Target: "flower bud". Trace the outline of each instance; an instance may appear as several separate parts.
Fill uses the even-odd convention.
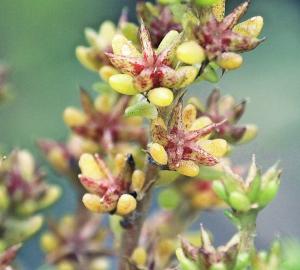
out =
[[[132,175],[131,184],[131,190],[134,191],[138,192],[141,191],[144,185],[145,181],[145,173],[143,171],[139,170],[135,170]]]
[[[199,142],[199,145],[207,152],[216,157],[222,157],[226,154],[228,150],[228,146],[227,142],[223,139],[216,139],[212,140],[204,140]]]
[[[147,261],[147,255],[146,250],[142,247],[136,247],[131,256],[131,260],[138,266],[145,266]]]
[[[225,52],[220,55],[217,60],[217,63],[221,68],[229,70],[233,70],[238,68],[242,65],[243,61],[243,59],[241,55],[235,53],[229,52]]]
[[[52,251],[56,250],[59,246],[59,241],[55,235],[52,233],[48,232],[46,233],[45,233],[41,236],[40,243],[42,250],[46,253],[52,252]]]
[[[112,88],[116,91],[122,94],[129,95],[135,95],[139,93],[135,88],[133,83],[133,79],[130,75],[124,74],[115,74],[117,75],[112,75],[109,79],[109,83]]]
[[[103,178],[103,174],[98,164],[93,155],[85,153],[86,154],[82,154],[79,160],[79,166],[83,175],[87,177],[89,177],[93,179],[99,179]]]
[[[258,197],[258,202],[261,207],[263,207],[270,203],[274,198],[277,195],[279,187],[279,181],[275,180],[272,181],[266,184],[266,186],[262,188],[260,193]]]
[[[173,101],[174,97],[173,93],[170,89],[161,87],[160,88],[156,88],[149,91],[148,94],[149,101],[155,105],[161,107],[165,107],[170,105]]]
[[[83,125],[87,122],[87,118],[85,114],[81,111],[76,108],[72,107],[67,107],[69,108],[66,108],[63,114],[63,118],[65,123],[70,127],[74,127]]]
[[[251,206],[250,202],[247,196],[240,192],[237,192],[235,191],[231,193],[229,197],[229,202],[231,207],[236,210],[239,211],[245,212],[249,210]]]
[[[110,66],[106,65],[102,67],[101,67],[99,71],[99,74],[102,80],[104,81],[108,81],[111,76],[114,75],[118,74],[118,71],[114,68]]]
[[[263,17],[259,16],[256,16],[249,19],[238,24],[233,28],[233,32],[244,36],[251,37],[255,38],[259,36],[262,30],[264,23]]]
[[[98,213],[109,212],[115,209],[116,204],[117,203],[113,202],[109,205],[104,205],[101,199],[98,195],[86,193],[86,194],[83,195],[82,201],[86,208],[93,212]]]
[[[64,260],[60,262],[57,265],[57,270],[74,270],[76,269],[73,263],[68,260]]]
[[[157,143],[152,143],[148,145],[149,153],[155,162],[156,162],[161,165],[166,165],[168,162],[168,157],[167,153],[162,145],[161,145]]]
[[[116,213],[122,216],[128,215],[129,214],[135,210],[137,206],[137,202],[135,198],[132,195],[128,194],[124,194],[120,196],[119,200],[118,200]]]
[[[242,137],[239,141],[238,143],[241,144],[247,143],[252,140],[257,136],[258,130],[257,126],[249,124],[247,125],[246,126],[246,130]]]
[[[184,88],[193,83],[198,73],[198,69],[196,67],[192,66],[182,66],[184,67],[179,67],[176,71],[178,75],[183,77],[183,79],[179,84],[177,87],[180,88]]]
[[[195,162],[187,160],[182,160],[179,165],[176,171],[183,175],[191,177],[194,177],[198,175],[199,173],[199,167]]]
[[[168,188],[170,189],[166,189],[159,193],[158,200],[160,207],[171,210],[172,209],[176,209],[176,208],[179,204],[181,200],[181,198],[178,192],[174,189]]]
[[[224,185],[221,181],[214,181],[213,184],[213,189],[217,196],[226,202],[228,199],[227,193]]]
[[[177,49],[177,56],[178,60],[184,63],[192,65],[197,64],[201,64],[205,59],[205,52],[204,50],[197,42],[193,41],[189,41],[181,44]]]
[[[83,46],[78,46],[76,49],[76,56],[80,63],[85,67],[90,70],[94,71],[98,71],[101,65],[91,57],[91,49]]]

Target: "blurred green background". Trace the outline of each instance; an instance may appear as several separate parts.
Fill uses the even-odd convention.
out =
[[[80,85],[90,90],[91,84],[99,79],[97,74],[92,74],[80,66],[74,55],[75,46],[85,43],[82,30],[87,26],[95,28],[105,19],[117,20],[123,6],[130,7],[130,17],[134,19],[134,0],[53,0],[49,1],[29,0],[0,0],[0,59],[11,67],[11,81],[15,96],[14,100],[0,108],[0,142],[8,149],[14,146],[30,148],[38,155],[35,145],[35,140],[42,137],[61,139],[67,137],[68,131],[64,126],[61,116],[63,109],[68,105],[78,104],[78,89]],[[262,214],[258,223],[258,244],[264,248],[275,235],[300,238],[300,209],[299,205],[300,183],[298,172],[300,165],[300,145],[299,141],[300,125],[300,70],[298,61],[300,60],[300,2],[296,0],[253,0],[248,17],[255,15],[263,15],[265,19],[265,28],[263,34],[268,40],[255,51],[245,55],[245,63],[240,70],[226,74],[220,85],[224,93],[229,93],[239,98],[247,97],[250,101],[243,122],[255,122],[260,128],[259,138],[249,145],[238,148],[234,155],[234,160],[241,162],[248,162],[253,152],[257,154],[257,162],[265,168],[279,159],[284,170],[281,189],[278,198]],[[222,214],[206,213],[201,222],[215,233],[217,241],[225,241],[234,230]],[[22,251],[20,259],[26,269],[37,269],[43,259],[38,249],[38,241],[35,239],[29,242]],[[50,174],[50,179],[64,184],[66,196],[58,205],[48,211],[48,215],[62,215],[61,209],[72,210],[76,202],[69,186],[57,176]],[[193,87],[192,93],[205,97],[212,87],[209,83]],[[229,0],[228,10],[242,1]]]

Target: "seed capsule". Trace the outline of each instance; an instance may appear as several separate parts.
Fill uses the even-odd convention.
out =
[[[135,170],[132,175],[131,188],[131,190],[138,192],[141,191],[144,185],[145,181],[145,173],[143,171],[139,170]]]
[[[229,70],[233,70],[238,68],[242,65],[243,61],[243,59],[241,55],[235,53],[227,52],[226,53],[222,53],[219,57],[218,56],[217,63],[221,68]]]
[[[99,71],[99,74],[103,81],[108,81],[111,76],[114,75],[118,74],[118,71],[114,68],[110,66],[104,65],[106,66],[101,67]]]
[[[57,237],[52,233],[48,233],[50,232],[43,234],[40,240],[40,243],[41,247],[45,253],[51,252],[55,250],[59,247],[59,241]]]
[[[256,16],[236,25],[233,29],[234,32],[242,35],[250,37],[254,37],[254,38],[259,36],[262,30],[264,23],[263,17],[259,16]]]
[[[227,142],[223,139],[215,139],[213,140],[204,140],[199,142],[199,145],[206,151],[212,155],[216,157],[222,157],[226,154],[228,150],[228,146]]]
[[[63,114],[63,117],[64,121],[69,127],[73,127],[80,126],[85,124],[87,120],[86,115],[81,111],[76,108],[72,107],[67,107],[69,108],[66,108]]]
[[[137,201],[136,200],[132,195],[128,194],[124,194],[122,195],[121,195],[118,201],[117,206],[117,211],[116,211],[118,215],[124,216],[129,214],[135,210],[137,205]]]
[[[154,160],[156,162],[161,165],[166,165],[168,162],[168,157],[167,153],[162,145],[161,145],[157,143],[152,143],[148,145],[149,153]]]
[[[94,179],[99,179],[103,178],[103,174],[98,164],[93,155],[85,153],[86,154],[82,154],[79,160],[79,166],[83,175]]]
[[[117,75],[112,75],[109,79],[109,83],[112,88],[116,91],[122,94],[129,95],[135,95],[139,93],[135,88],[133,84],[133,79],[130,75],[124,74],[115,74]]]
[[[157,106],[161,107],[165,107],[170,105],[173,101],[174,97],[173,93],[170,89],[161,87],[160,88],[156,88],[149,91],[148,93],[148,97],[151,103],[152,103]]]
[[[131,256],[132,261],[138,266],[144,266],[146,264],[147,260],[147,254],[144,248],[142,247],[137,247],[133,252]]]
[[[249,210],[251,206],[250,202],[247,196],[240,192],[232,192],[229,197],[229,202],[231,207],[238,211],[240,211],[245,212]]]
[[[177,56],[178,60],[184,63],[192,65],[197,64],[201,64],[205,59],[205,54],[204,50],[197,42],[193,41],[189,41],[181,44],[177,49]]]
[[[182,160],[184,161],[181,161],[177,169],[175,170],[177,171],[181,174],[186,175],[184,176],[194,177],[198,175],[199,173],[199,167],[195,162],[186,160]]]

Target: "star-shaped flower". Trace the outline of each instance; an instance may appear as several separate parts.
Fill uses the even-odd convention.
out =
[[[235,52],[239,53],[251,50],[257,47],[263,40],[257,38],[261,31],[263,24],[262,17],[255,17],[238,25],[237,24],[239,20],[245,13],[249,7],[250,1],[247,1],[242,4],[233,10],[234,11],[219,21],[212,13],[209,19],[195,27],[194,32],[195,36],[199,43],[205,50],[209,60],[213,60],[225,52]]]
[[[154,160],[163,165],[167,165],[170,170],[176,170],[181,173],[190,176],[196,176],[199,171],[198,165],[213,166],[218,163],[217,157],[223,156],[227,151],[227,145],[226,141],[221,139],[213,140],[207,140],[207,137],[215,130],[225,122],[215,123],[207,122],[207,118],[200,118],[195,121],[188,123],[191,119],[190,115],[186,115],[181,101],[179,102],[174,109],[167,127],[160,118],[152,123],[152,136],[154,144],[149,145],[149,152]],[[160,160],[156,158],[157,149],[161,148],[161,153],[165,153],[165,158]]]
[[[170,32],[161,43],[159,47],[156,51],[153,49],[150,38],[150,34],[142,21],[140,31],[140,37],[142,49],[142,54],[134,47],[132,43],[123,36],[118,35],[112,40],[113,53],[108,53],[106,54],[114,66],[121,72],[133,77],[133,84],[136,89],[141,92],[150,90],[150,89],[158,87],[173,88],[179,88],[184,87],[193,82],[197,74],[197,69],[191,66],[186,66],[175,69],[174,61],[176,54],[176,49],[180,43],[182,36],[175,31]]]
[[[66,109],[64,113],[64,119],[66,123],[74,132],[82,137],[92,140],[97,143],[106,150],[111,150],[116,143],[120,142],[137,141],[144,145],[146,140],[145,129],[141,125],[141,119],[133,118],[124,118],[124,112],[130,100],[128,96],[117,97],[117,100],[113,97],[109,95],[102,95],[97,98],[94,103],[92,99],[85,90],[81,90],[81,103],[83,108],[83,112],[71,107]]]

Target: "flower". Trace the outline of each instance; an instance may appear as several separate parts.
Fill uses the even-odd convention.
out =
[[[213,131],[219,128],[224,122],[212,123],[205,118],[194,119],[191,115],[189,115],[187,110],[183,110],[182,102],[180,101],[173,110],[170,120],[167,127],[160,117],[152,122],[152,129],[151,133],[154,144],[149,144],[149,153],[156,162],[165,161],[160,165],[167,165],[168,169],[177,171],[188,176],[196,176],[199,171],[198,165],[215,166],[218,162],[217,156],[220,157],[224,155],[227,151],[227,145],[226,141],[221,139],[209,140],[207,138]],[[160,153],[160,156],[158,154],[154,155],[153,153]],[[153,147],[155,147],[156,151],[153,151]],[[158,155],[159,159],[154,158]]]
[[[185,66],[175,69],[174,62],[176,54],[176,49],[181,40],[182,36],[175,31],[169,32],[161,43],[158,49],[155,51],[152,46],[149,33],[142,20],[140,31],[140,37],[142,48],[142,54],[133,45],[133,44],[122,35],[116,35],[112,41],[113,53],[106,53],[112,64],[121,72],[133,77],[133,84],[134,88],[141,92],[148,91],[153,88],[161,87],[170,88],[179,88],[184,87],[193,82],[197,74],[197,68],[190,66]],[[109,78],[113,81],[113,77],[119,75],[114,75]]]
[[[93,212],[106,213],[116,213],[122,216],[127,215],[136,209],[138,193],[141,192],[145,177],[140,170],[135,170],[135,163],[132,156],[130,154],[127,158],[122,154],[116,154],[114,161],[114,172],[112,173],[99,155],[84,154],[80,157],[79,164],[82,174],[78,176],[82,184],[90,193],[86,193],[83,197],[83,202],[87,208]]]
[[[141,145],[145,145],[146,137],[145,129],[141,125],[141,118],[136,117],[126,118],[123,115],[130,100],[129,97],[124,96],[116,98],[114,95],[106,94],[100,95],[94,102],[87,92],[81,89],[81,103],[83,108],[83,112],[75,108],[71,107],[67,108],[64,112],[64,118],[65,122],[72,130],[76,134],[88,140],[92,140],[106,150],[112,150],[116,143],[132,141],[137,141],[141,143]]]
[[[258,39],[257,37],[260,33],[263,26],[263,22],[262,17],[255,17],[240,24],[237,24],[239,20],[245,13],[249,7],[250,1],[247,1],[242,4],[233,10],[230,14],[225,17],[218,18],[213,12],[209,15],[207,20],[201,21],[200,24],[195,27],[194,32],[195,38],[204,49],[209,60],[214,60],[226,52],[234,52],[239,53],[252,50],[258,46],[264,39]]]
[[[100,269],[98,268],[92,268],[96,263],[102,261],[102,270],[109,269],[109,260],[105,257],[113,255],[113,251],[104,247],[104,242],[106,239],[108,232],[102,227],[98,215],[88,215],[85,212],[85,215],[67,215],[63,217],[57,222],[49,221],[49,230],[41,236],[40,243],[42,249],[47,255],[46,259],[49,264],[54,265],[61,269],[63,265],[73,266],[66,269],[78,269],[83,267],[85,269]]]
[[[199,105],[199,101],[195,98],[191,98],[189,102],[192,111],[193,110],[197,112],[193,114],[202,117],[207,116],[213,123],[217,123],[227,119],[227,121],[220,125],[218,129],[213,132],[212,138],[220,138],[224,139],[230,143],[234,144],[239,143],[245,143],[250,141],[256,137],[257,133],[257,128],[254,124],[249,124],[242,126],[236,126],[237,123],[243,115],[245,111],[246,103],[246,99],[239,103],[238,104],[232,96],[221,96],[220,91],[216,89],[212,91],[207,100],[206,106]]]

